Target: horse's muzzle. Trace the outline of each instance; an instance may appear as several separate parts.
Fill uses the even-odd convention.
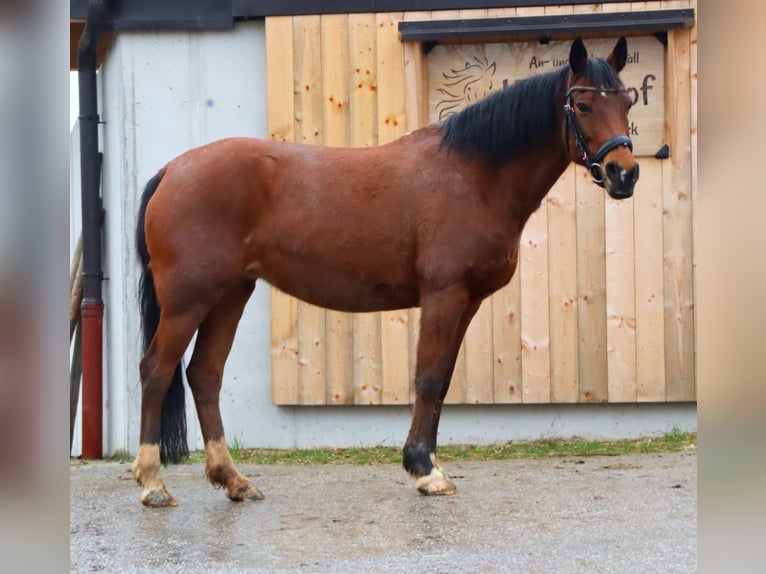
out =
[[[606,183],[606,189],[610,196],[615,199],[626,199],[631,197],[634,192],[634,187],[639,177],[639,165],[635,164],[630,170],[626,170],[615,162],[608,162],[605,167]]]

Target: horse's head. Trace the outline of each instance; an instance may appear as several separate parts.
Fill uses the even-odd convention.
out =
[[[625,38],[620,38],[610,55],[605,59],[589,57],[582,40],[577,38],[570,48],[569,67],[565,105],[564,138],[571,159],[589,169],[595,183],[606,189],[610,196],[616,199],[624,199],[632,196],[639,173],[639,167],[632,153],[632,143],[628,135],[629,131],[628,112],[632,103],[618,75],[625,65],[627,60],[627,44]]]

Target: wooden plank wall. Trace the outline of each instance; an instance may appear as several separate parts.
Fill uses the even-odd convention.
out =
[[[524,228],[518,272],[507,286],[483,304],[470,327],[458,359],[447,403],[514,403],[641,402],[690,401],[696,400],[693,272],[693,220],[696,180],[693,169],[696,158],[696,29],[669,32],[665,68],[666,140],[672,150],[670,159],[641,158],[641,176],[633,199],[615,202],[591,182],[585,170],[571,165]],[[273,139],[336,146],[371,146],[388,142],[423,124],[428,116],[426,58],[418,44],[399,41],[397,25],[401,19],[423,20],[657,9],[657,1],[605,4],[371,14],[272,17],[266,19],[269,136]],[[272,289],[272,394],[275,404],[407,404],[412,402],[419,310],[351,315],[314,308]],[[660,8],[696,7],[696,0],[662,0]]]

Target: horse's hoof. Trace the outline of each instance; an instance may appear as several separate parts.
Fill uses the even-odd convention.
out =
[[[417,488],[420,493],[427,496],[452,495],[456,493],[456,486],[449,480],[445,478],[445,479],[436,480],[425,484],[418,485]]]
[[[451,495],[456,493],[456,487],[452,481],[448,479],[442,471],[434,467],[429,475],[418,478],[416,482],[416,488],[421,494],[429,496],[446,495]]]
[[[232,491],[227,490],[227,495],[230,500],[237,502],[259,501],[264,499],[265,497],[257,487],[251,483],[248,483]]]
[[[179,503],[164,489],[152,489],[150,490],[145,490],[142,494],[140,499],[142,504],[147,507],[155,508],[174,507]]]

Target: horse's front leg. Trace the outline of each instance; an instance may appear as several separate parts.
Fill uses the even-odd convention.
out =
[[[421,493],[427,495],[440,495],[453,494],[456,489],[439,464],[436,457],[436,445],[439,420],[444,399],[447,393],[461,343],[470,322],[482,301],[471,299],[464,285],[456,284],[445,290],[421,298],[422,308],[415,383],[416,395],[412,424],[403,452],[403,466],[416,480],[416,486]]]

